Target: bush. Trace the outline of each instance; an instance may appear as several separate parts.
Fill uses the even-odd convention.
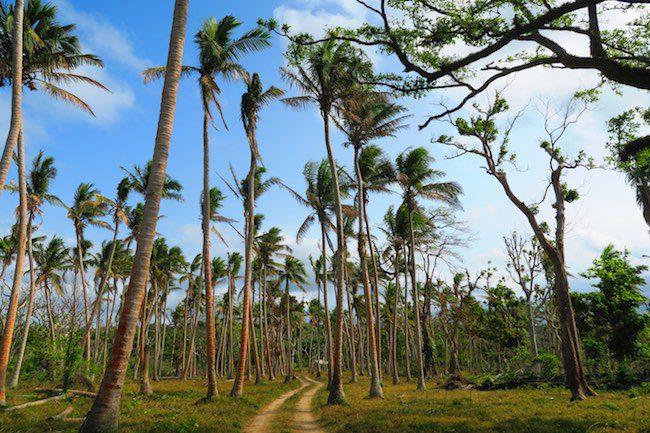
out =
[[[558,376],[560,372],[561,363],[556,355],[544,352],[538,354],[535,360],[540,367],[540,378],[545,379],[552,379]]]

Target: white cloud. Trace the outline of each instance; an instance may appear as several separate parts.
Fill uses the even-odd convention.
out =
[[[127,35],[103,17],[77,10],[73,5],[66,0],[58,0],[57,3],[63,21],[73,22],[83,34],[83,43],[97,53],[128,66],[138,73],[153,64],[147,59],[139,57],[136,53],[132,43]]]

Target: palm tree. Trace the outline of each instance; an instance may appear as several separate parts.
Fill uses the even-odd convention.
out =
[[[241,56],[252,51],[257,51],[269,46],[269,33],[259,26],[237,39],[233,39],[232,32],[243,23],[229,15],[218,21],[214,18],[206,19],[195,36],[195,41],[199,50],[199,66],[183,66],[183,73],[197,75],[200,90],[203,113],[203,188],[205,197],[210,191],[209,134],[209,123],[213,121],[212,104],[217,108],[226,127],[219,98],[221,90],[217,82],[218,77],[228,80],[242,78],[247,75],[239,61]],[[203,272],[206,290],[206,315],[208,387],[206,399],[210,400],[217,395],[215,368],[214,364],[215,342],[214,338],[215,332],[210,262],[210,210],[206,199],[204,200],[202,224],[203,236]],[[146,82],[164,75],[165,67],[150,68],[143,72]]]
[[[133,268],[129,282],[129,287],[123,301],[118,330],[113,342],[110,359],[97,396],[80,430],[83,433],[87,433],[104,430],[116,430],[118,426],[121,393],[132,348],[138,317],[142,303],[146,282],[149,274],[150,260],[166,175],[166,168],[175,110],[177,91],[181,73],[189,0],[176,0],[175,5],[166,71],[162,94],[161,107],[156,137],[151,174],[148,180],[148,186]]]
[[[105,86],[93,78],[80,74],[77,69],[81,66],[103,67],[102,61],[95,55],[82,53],[79,39],[73,34],[75,25],[60,25],[57,21],[57,9],[55,5],[37,0],[29,0],[25,9],[23,0],[18,0],[13,8],[0,2],[0,84],[12,81],[12,118],[7,142],[0,163],[0,186],[5,184],[18,133],[18,127],[22,128],[22,86],[13,85],[19,83],[33,91],[40,89],[54,98],[66,102],[94,115],[90,106],[78,96],[65,89],[60,85],[80,83],[109,91]],[[24,32],[17,32],[21,27]]]
[[[337,239],[335,284],[337,305],[333,361],[334,363],[328,404],[339,404],[345,401],[342,383],[343,300],[344,271],[345,253],[343,247],[343,212],[337,167],[330,141],[330,120],[332,111],[345,95],[357,76],[364,72],[368,72],[369,66],[362,53],[354,49],[348,43],[340,43],[331,39],[313,47],[302,64],[295,63],[292,69],[285,68],[281,70],[283,77],[294,87],[296,87],[303,95],[283,99],[286,104],[295,107],[305,107],[312,104],[317,106],[323,119],[324,137],[333,185],[333,210],[335,215]]]
[[[234,345],[233,324],[234,322],[233,313],[235,298],[235,281],[238,277],[243,259],[242,255],[238,252],[228,253],[227,260],[228,292],[228,322],[229,330],[228,334],[229,338],[228,369],[228,378],[231,378],[234,371]],[[243,346],[240,351],[244,350]]]
[[[72,220],[75,231],[77,254],[77,263],[82,286],[86,327],[92,326],[88,301],[87,284],[85,276],[85,267],[83,258],[85,251],[83,247],[84,235],[85,228],[89,225],[106,228],[110,228],[110,225],[99,218],[105,216],[108,210],[108,202],[91,183],[81,183],[76,189],[72,205],[66,207],[68,211],[68,218]],[[85,339],[86,362],[89,366],[90,361],[90,339]]]
[[[364,187],[363,216],[373,272],[373,278],[375,293],[375,298],[376,314],[378,318],[376,330],[377,338],[378,364],[380,367],[382,363],[381,354],[381,320],[378,319],[381,317],[379,287],[379,272],[376,254],[376,248],[373,244],[373,238],[371,231],[368,215],[366,210],[369,199],[369,192],[392,192],[388,187],[396,181],[396,176],[394,167],[390,160],[384,156],[380,147],[371,144],[362,148],[359,157],[359,165]]]
[[[27,194],[25,160],[24,151],[24,136],[21,128],[18,138],[18,175],[19,189],[18,230],[17,240],[18,244],[16,254],[13,282],[10,294],[10,299],[3,329],[2,339],[0,341],[0,407],[6,406],[6,381],[7,369],[12,342],[16,316],[18,308],[21,286],[22,282],[27,233]]]
[[[54,165],[54,159],[51,157],[44,157],[42,150],[32,162],[32,166],[27,178],[27,209],[28,213],[27,224],[27,250],[30,269],[30,287],[27,311],[25,319],[25,325],[16,363],[11,381],[9,387],[16,387],[18,383],[30,328],[31,319],[34,307],[36,287],[34,272],[35,268],[33,249],[32,235],[34,230],[33,221],[35,216],[40,216],[42,212],[41,207],[45,202],[54,205],[62,205],[61,199],[49,193],[50,183],[57,175],[57,171]]]
[[[286,316],[285,315],[287,330],[287,373],[285,379],[285,383],[290,382],[293,378],[293,354],[291,328],[291,319],[290,321],[291,311],[290,287],[291,283],[298,287],[304,292],[306,291],[304,285],[307,283],[306,278],[306,270],[303,262],[292,256],[286,256],[284,262],[283,267],[279,270],[277,286],[284,282],[285,286]]]
[[[97,288],[97,296],[93,304],[92,310],[90,314],[90,319],[86,324],[85,332],[82,343],[83,348],[90,340],[90,335],[93,319],[99,312],[103,293],[109,277],[111,273],[115,252],[118,245],[117,239],[119,232],[119,227],[121,222],[128,223],[127,210],[126,204],[131,188],[131,181],[127,176],[120,181],[117,187],[116,198],[113,200],[105,199],[113,218],[113,238],[110,245],[111,247],[109,255],[107,259],[106,272],[103,273]]]
[[[11,31],[12,38],[11,49],[11,65],[12,83],[11,116],[10,125],[6,142],[0,162],[0,194],[1,196],[8,174],[12,157],[22,129],[22,88],[23,66],[23,46],[24,32],[22,31],[24,20],[24,0],[16,0],[15,5],[12,28],[8,28],[8,20],[5,18],[5,25],[0,27],[6,32]],[[0,348],[0,405],[5,405],[4,384],[5,379],[1,376],[6,375],[6,368],[4,365],[4,349]],[[1,4],[0,15],[7,15],[4,4]],[[7,363],[9,353],[7,353]]]
[[[354,147],[354,160],[357,185],[357,201],[358,219],[357,246],[360,263],[361,280],[364,290],[366,309],[366,318],[368,329],[368,339],[371,373],[370,397],[382,397],[383,393],[381,388],[380,373],[379,351],[374,324],[374,315],[367,261],[365,220],[366,202],[365,180],[361,169],[360,154],[363,148],[375,139],[394,136],[395,132],[404,127],[403,121],[405,117],[400,114],[406,109],[389,101],[384,94],[371,92],[367,89],[359,88],[354,91],[343,101],[340,113],[340,119],[337,124],[347,137],[347,144]],[[378,288],[375,284],[378,300]],[[373,167],[366,165],[366,170]]]
[[[296,237],[297,243],[302,240],[313,223],[318,221],[321,231],[321,264],[323,291],[323,299],[326,316],[325,320],[326,330],[328,362],[328,383],[332,381],[333,350],[331,324],[329,314],[327,280],[327,243],[331,244],[327,233],[334,225],[331,221],[330,214],[334,206],[334,185],[327,159],[319,163],[310,161],[305,164],[303,171],[303,175],[307,184],[307,188],[304,197],[292,189],[285,187],[297,201],[311,210],[299,228]]]
[[[149,192],[149,186],[154,169],[154,162],[150,159],[143,168],[135,164],[132,170],[122,169],[126,174],[129,184],[129,189],[140,194],[146,199]],[[166,174],[164,180],[162,192],[162,198],[177,201],[183,201],[182,193],[183,187],[179,181],[169,175]]]
[[[275,226],[255,238],[255,249],[260,262],[260,277],[261,285],[260,289],[262,318],[260,333],[264,340],[262,346],[266,354],[266,359],[269,372],[268,380],[273,380],[274,376],[273,365],[271,357],[269,330],[269,303],[270,295],[267,286],[267,277],[274,272],[278,265],[274,261],[275,255],[284,255],[291,252],[290,248],[282,243],[283,239],[280,229]]]
[[[241,396],[243,392],[244,369],[249,343],[249,327],[250,317],[249,312],[251,305],[251,287],[253,256],[253,249],[255,230],[255,180],[257,169],[257,162],[260,157],[256,134],[259,115],[261,108],[283,95],[283,91],[273,86],[264,90],[259,76],[256,72],[252,77],[246,79],[247,91],[242,95],[241,106],[241,118],[250,148],[250,168],[246,179],[247,185],[245,203],[245,268],[243,294],[241,339],[239,361],[231,396]]]
[[[422,347],[422,338],[420,318],[420,307],[418,289],[416,278],[414,216],[416,212],[420,213],[419,197],[427,199],[441,201],[453,206],[459,206],[459,197],[462,193],[462,187],[457,182],[436,182],[446,174],[431,167],[434,159],[425,148],[419,147],[402,153],[397,157],[396,164],[399,185],[402,191],[402,198],[408,212],[409,240],[409,260],[414,313],[414,317],[417,349],[416,354],[418,373],[417,389],[425,389]]]

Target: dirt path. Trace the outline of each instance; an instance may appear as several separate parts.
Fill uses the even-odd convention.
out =
[[[294,390],[285,393],[263,408],[261,412],[256,415],[253,419],[246,427],[244,431],[246,433],[267,433],[272,423],[274,416],[285,402],[287,400],[311,384],[310,383],[299,378],[301,382],[301,386]]]
[[[318,424],[312,412],[312,402],[314,397],[317,392],[324,384],[307,377],[303,378],[312,385],[300,398],[296,404],[293,422],[293,427],[292,431],[296,433],[324,433],[324,431]]]

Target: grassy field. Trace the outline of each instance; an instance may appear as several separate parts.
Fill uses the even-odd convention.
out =
[[[120,432],[170,433],[209,432],[229,433],[241,432],[246,422],[264,406],[284,392],[299,386],[298,380],[285,385],[281,378],[275,381],[257,385],[245,383],[245,397],[234,399],[227,396],[233,383],[220,380],[217,386],[222,396],[209,403],[197,403],[205,394],[205,383],[201,379],[183,382],[176,380],[166,380],[152,383],[155,394],[148,399],[137,394],[137,384],[128,383],[122,401],[122,409],[120,423]],[[91,398],[81,397],[70,401],[55,401],[13,412],[0,412],[0,433],[17,432],[77,432],[81,422],[47,421],[48,417],[60,413],[68,406],[73,406],[74,410],[68,417],[83,417],[91,405]],[[33,393],[33,389],[44,385],[27,383],[8,393],[8,405],[14,405],[38,399]]]
[[[367,398],[368,380],[361,376],[358,384],[345,384],[347,405],[335,407],[326,407],[327,391],[322,389],[314,403],[314,412],[328,431],[339,433],[383,433],[388,432],[411,433],[425,433],[468,432],[481,433],[494,432],[523,433],[650,432],[650,396],[633,397],[626,392],[603,392],[597,397],[580,402],[569,402],[569,393],[564,389],[488,391],[462,390],[450,391],[434,388],[431,383],[425,392],[415,391],[415,383],[404,383],[394,386],[385,381],[384,400],[371,400]]]

